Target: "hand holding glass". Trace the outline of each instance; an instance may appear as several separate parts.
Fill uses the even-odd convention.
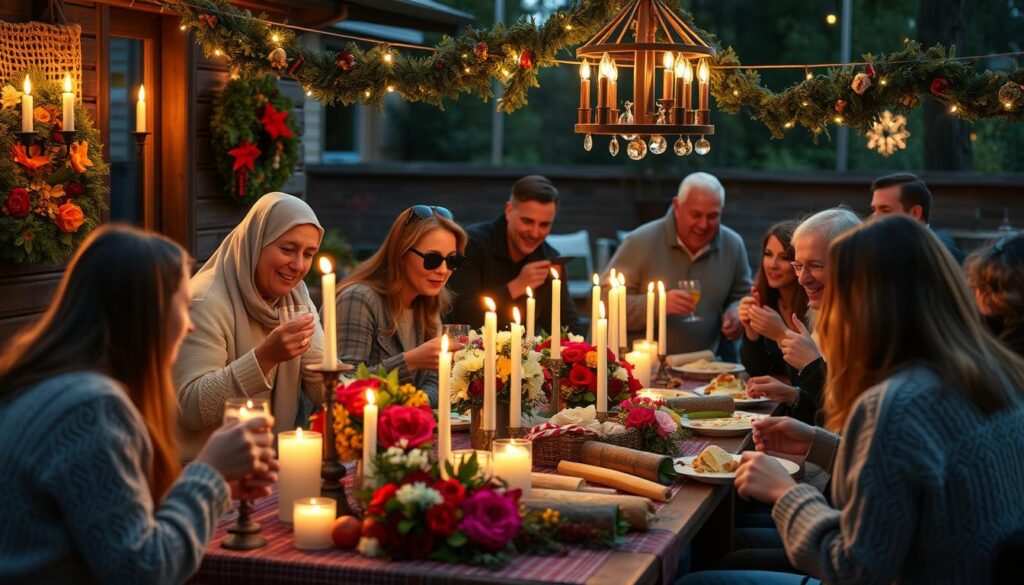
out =
[[[696,307],[699,301],[701,295],[700,288],[700,281],[696,279],[690,279],[688,280],[679,280],[677,288],[688,293],[693,298],[694,310],[690,315],[682,320],[688,322],[700,321],[702,319],[695,314]]]

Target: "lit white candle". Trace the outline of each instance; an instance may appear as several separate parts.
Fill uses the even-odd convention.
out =
[[[551,344],[550,355],[552,359],[560,359],[561,352],[560,343],[561,332],[560,315],[561,291],[561,281],[557,272],[553,267],[551,269],[552,283],[551,318]]]
[[[597,322],[597,375],[596,411],[602,413],[607,412],[608,406],[607,386],[608,384],[608,366],[607,361],[608,349],[607,345],[608,322],[605,316],[605,306],[603,302],[599,304],[599,318]]]
[[[143,85],[140,85],[138,95],[138,99],[136,107],[136,132],[146,132],[147,123],[146,122],[146,113],[145,90]]]
[[[34,128],[33,109],[34,111],[34,97],[31,95],[32,87],[30,79],[27,74],[23,84],[22,109],[22,132],[32,132]]]
[[[496,385],[496,328],[497,324],[496,313],[496,305],[492,299],[485,297],[484,301],[488,309],[485,316],[483,341],[485,354],[484,363],[484,395],[483,414],[480,429],[485,430],[496,430],[496,412],[497,408]]]
[[[708,110],[709,92],[709,69],[707,61],[705,59],[701,59],[697,70],[699,85],[698,105],[700,110]]]
[[[658,343],[658,355],[667,355],[667,305],[666,290],[663,281],[658,281],[658,291],[659,295],[658,304],[658,318],[659,322]]]
[[[590,339],[592,344],[596,344],[596,324],[599,317],[599,311],[598,306],[601,301],[601,288],[599,280],[599,276],[595,273],[592,280],[593,284],[592,290],[591,309],[591,332]]]
[[[523,332],[520,313],[517,306],[513,310],[514,321],[511,325],[511,352],[510,359],[511,363],[510,374],[510,416],[509,427],[514,428],[522,427],[521,412],[522,374],[522,336]]]
[[[655,341],[642,340],[635,340],[633,344],[633,350],[637,352],[642,352],[647,353],[649,357],[648,364],[648,379],[651,379],[652,373],[652,369],[658,362],[658,343]]]
[[[315,497],[297,499],[294,503],[294,545],[297,550],[321,550],[333,547],[332,530],[336,515],[337,502],[332,498]]]
[[[475,453],[478,471],[474,478],[487,480],[493,476],[493,456],[490,451],[466,449],[455,450],[449,455],[448,460],[452,465],[454,473],[458,475],[460,469],[463,464],[467,463]],[[442,472],[447,475],[446,471]]]
[[[663,63],[664,69],[662,86],[663,84],[662,99],[665,100],[671,100],[673,92],[674,72],[674,54],[670,51],[666,51],[663,55]]]
[[[62,107],[63,129],[67,131],[75,131],[74,103],[75,101],[75,94],[72,90],[72,84],[69,72],[65,77],[64,82],[64,91],[62,94]]]
[[[617,67],[613,59],[609,70],[608,83],[608,105],[613,109],[617,109]]]
[[[535,325],[536,301],[531,287],[527,286],[526,289],[527,298],[526,305],[526,338],[530,340],[532,345],[532,341],[535,336]]]
[[[633,366],[634,374],[637,379],[643,387],[649,387],[651,380],[651,357],[649,353],[645,351],[633,351],[625,354],[625,360]]]
[[[619,319],[618,323],[619,329],[617,338],[619,353],[624,353],[628,343],[628,323],[626,306],[627,292],[624,275],[620,272],[618,275],[619,285],[619,297],[618,295],[619,306],[618,315]]]
[[[532,446],[531,441],[524,439],[495,439],[493,446],[493,467],[495,477],[505,481],[510,489],[521,489],[523,497],[529,497],[532,483]]]
[[[374,459],[377,453],[377,437],[378,409],[375,392],[369,388],[366,392],[366,404],[363,411],[363,478],[364,486],[374,486],[372,480],[375,474],[374,465]]]
[[[278,455],[280,468],[278,474],[278,499],[279,521],[289,523],[293,522],[293,506],[296,499],[318,496],[320,492],[320,472],[322,461],[323,439],[320,433],[295,428],[297,430],[278,433]]]
[[[442,462],[447,461],[451,451],[451,409],[450,386],[450,374],[452,363],[447,334],[441,336],[441,350],[439,355],[438,372],[438,443],[437,447],[438,461]]]
[[[321,256],[319,263],[322,276],[323,317],[324,339],[324,348],[322,360],[322,366],[326,368],[337,368],[337,343],[336,320],[336,292],[335,288],[336,278],[332,264],[328,258]]]
[[[619,330],[618,323],[618,311],[620,304],[618,301],[618,296],[619,292],[617,274],[613,268],[609,277],[609,287],[607,309],[608,328],[606,341],[613,354],[618,354],[618,340],[617,338]]]
[[[645,340],[652,343],[654,339],[654,313],[655,303],[654,282],[649,282],[646,300],[646,333]]]

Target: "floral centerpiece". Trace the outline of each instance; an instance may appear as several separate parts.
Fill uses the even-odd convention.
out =
[[[356,371],[355,376],[335,388],[336,400],[333,410],[333,425],[339,458],[343,461],[360,459],[362,455],[363,439],[363,410],[366,404],[366,390],[371,389],[376,392],[376,401],[379,408],[378,433],[378,450],[385,450],[404,441],[408,448],[430,447],[435,427],[434,413],[430,406],[427,394],[413,385],[400,383],[398,369],[388,372],[382,368],[373,373],[362,363]],[[323,432],[323,412],[311,417],[311,430]]]
[[[577,335],[565,333],[562,337],[561,346],[561,365],[558,373],[561,397],[566,407],[587,406],[596,402],[597,379],[597,349]],[[632,365],[625,361],[618,361],[609,349],[608,356],[608,400],[610,405],[634,396],[643,387],[633,374]],[[551,338],[549,337],[534,348],[543,353],[543,362],[549,377],[555,374],[551,372],[550,357]],[[550,378],[545,384],[545,391],[550,392]]]
[[[684,431],[680,425],[680,416],[666,405],[666,401],[653,399],[646,397],[633,397],[620,402],[619,406],[620,410],[619,417],[620,422],[628,428],[636,428],[641,432],[643,447],[646,451],[668,455],[678,455],[679,451],[678,440],[684,438]]]
[[[453,354],[454,363],[451,375],[451,398],[453,411],[459,412],[482,407],[484,388],[484,352],[482,336],[475,329],[463,341],[464,347]],[[522,413],[529,415],[543,397],[544,371],[541,362],[542,356],[524,339],[521,365],[522,387]],[[507,331],[498,331],[495,340],[497,361],[496,366],[496,386],[498,403],[505,405],[509,404],[511,364],[511,333]]]

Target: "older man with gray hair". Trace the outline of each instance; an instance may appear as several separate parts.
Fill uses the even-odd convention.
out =
[[[707,173],[699,172],[688,175],[682,182],[670,209],[664,217],[640,226],[625,239],[608,265],[624,274],[628,286],[627,309],[630,331],[641,333],[645,329],[646,293],[648,282],[664,281],[667,290],[668,333],[667,350],[669,354],[707,349],[717,352],[722,334],[728,339],[737,339],[741,332],[737,311],[740,299],[750,292],[751,282],[750,266],[742,239],[736,232],[720,223],[725,200],[725,189],[717,178]],[[678,283],[684,280],[700,280],[699,295],[680,289]],[[692,314],[700,320],[686,320]]]

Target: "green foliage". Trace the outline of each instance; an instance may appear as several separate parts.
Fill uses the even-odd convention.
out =
[[[59,83],[46,81],[42,71],[31,70],[16,73],[0,84],[20,87],[27,73],[34,82],[34,108],[47,110],[49,121],[35,120],[36,142],[25,153],[34,157],[48,157],[48,162],[33,171],[15,161],[15,148],[21,145],[13,132],[21,130],[21,105],[0,109],[0,203],[4,204],[0,218],[0,258],[27,264],[58,263],[66,260],[100,223],[103,212],[107,209],[109,168],[102,158],[102,146],[99,132],[80,103],[75,105],[76,134],[73,141],[81,145],[88,143],[87,155],[92,166],[84,166],[84,172],[72,168],[65,136],[60,133],[62,126],[62,89]],[[30,214],[22,218],[14,217],[8,207],[13,189],[28,190]],[[59,229],[60,216],[75,212],[76,207],[81,210],[82,220],[79,226],[68,232]],[[82,188],[81,194],[71,196],[66,189]],[[65,227],[73,227],[74,223],[65,223]]]
[[[278,91],[276,78],[267,75],[256,79],[230,80],[215,102],[210,122],[212,145],[217,164],[217,171],[224,184],[225,190],[232,194],[232,198],[248,206],[268,192],[277,190],[284,186],[291,177],[298,160],[298,149],[299,133],[291,110],[293,106],[292,100]],[[235,159],[228,151],[238,146],[245,141],[257,146],[261,153],[257,158],[252,171],[245,170],[244,193],[238,193],[240,181],[233,167]],[[292,133],[292,137],[280,136],[274,138],[265,131],[261,119],[266,104],[270,104],[277,112],[288,112],[285,123]]]

